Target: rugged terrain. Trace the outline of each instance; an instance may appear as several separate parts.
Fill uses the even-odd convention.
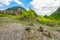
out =
[[[60,11],[60,9],[56,11],[56,13],[54,13],[48,17],[49,16],[42,17],[44,16],[38,16],[35,12],[35,11],[31,9],[28,11],[27,12],[24,8],[18,7],[14,7],[10,8],[6,9],[8,10],[0,11],[0,40],[60,40],[60,15],[59,17],[60,12],[57,11]],[[21,14],[20,12],[21,10]],[[58,12],[59,13],[57,13],[57,12]]]
[[[31,25],[27,25],[30,23],[28,21],[26,25],[26,23],[16,22],[11,22],[13,21],[17,21],[15,20],[14,20],[7,18],[3,20],[3,17],[2,19],[0,18],[1,19],[0,22],[0,40],[60,40],[60,27],[53,27],[40,24],[34,23],[36,24]],[[4,22],[3,23],[3,21],[4,21]],[[7,22],[6,23],[6,21],[7,21]],[[2,23],[1,24],[1,22],[2,22]]]

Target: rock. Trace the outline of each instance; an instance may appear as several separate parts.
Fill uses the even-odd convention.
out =
[[[24,29],[27,31],[30,31],[31,29],[32,28],[28,27]]]
[[[43,32],[44,35],[50,38],[52,38],[51,33],[51,31],[50,33],[47,29],[45,32]]]
[[[38,31],[43,32],[44,31],[42,27],[40,27],[39,26]]]

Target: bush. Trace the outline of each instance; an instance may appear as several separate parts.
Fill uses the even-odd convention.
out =
[[[56,26],[57,24],[57,23],[55,20],[51,20],[43,17],[41,16],[36,17],[38,18],[39,22],[39,23],[44,24],[50,26]]]
[[[29,11],[22,10],[22,13],[21,18],[33,19],[34,19],[36,15],[34,11],[35,10],[30,9]]]
[[[5,14],[0,14],[0,17],[5,17],[7,15]]]

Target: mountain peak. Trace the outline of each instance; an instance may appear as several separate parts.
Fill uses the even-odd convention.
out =
[[[5,9],[10,11],[11,10],[17,11],[15,10],[25,10],[23,7],[19,6],[15,6],[7,9]]]

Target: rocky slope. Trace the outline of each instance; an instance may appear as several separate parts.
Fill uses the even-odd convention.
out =
[[[51,27],[43,25],[38,24],[34,24],[34,26],[25,25],[20,23],[2,23],[4,24],[0,25],[0,40],[60,40],[60,30],[59,32],[60,28],[60,27]],[[2,27],[1,28],[1,26],[2,26]]]

